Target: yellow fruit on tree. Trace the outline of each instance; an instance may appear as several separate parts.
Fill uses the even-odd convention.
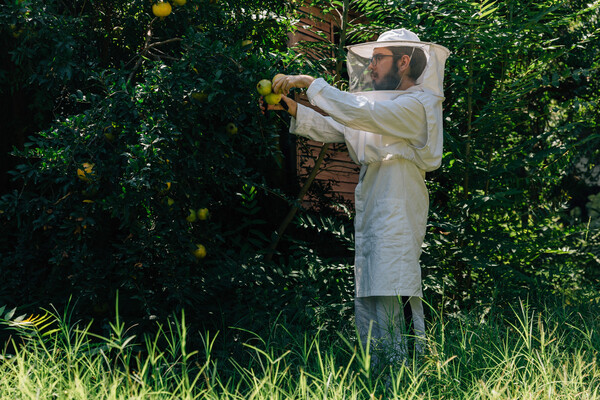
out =
[[[169,15],[171,13],[172,9],[170,3],[166,2],[159,2],[154,4],[153,4],[152,8],[153,14],[157,17],[165,17]]]
[[[198,244],[197,243],[196,248],[193,252],[194,256],[198,259],[201,259],[205,257],[207,253],[206,250],[205,246],[202,245],[202,244]]]
[[[226,130],[228,134],[232,135],[237,134],[238,130],[237,126],[232,122],[231,122],[226,125]]]
[[[282,95],[280,94],[270,93],[264,97],[267,104],[273,105],[277,104],[281,101]]]
[[[173,3],[179,6],[182,6],[186,4],[187,0],[173,0]]]
[[[208,94],[204,93],[206,92],[200,91],[202,92],[195,92],[191,94],[191,97],[196,100],[200,102],[205,102],[208,98]]]
[[[209,210],[206,208],[200,208],[202,209],[198,209],[196,213],[198,219],[201,220],[206,220],[209,216]]]
[[[12,36],[15,38],[18,38],[22,33],[23,32],[23,28],[18,29],[16,25],[12,24],[11,23],[10,28],[12,32]]]
[[[171,186],[171,182],[166,182],[164,188],[161,190],[159,192],[160,195],[164,195],[165,194],[170,190]]]
[[[190,212],[189,214],[186,218],[187,221],[191,223],[196,221],[197,217],[195,210],[191,209],[189,210]]]
[[[82,164],[83,170],[82,168],[78,168],[77,170],[77,174],[80,179],[86,182],[89,182],[89,177],[87,176],[92,176],[94,175],[93,170],[94,164],[90,163],[84,163]]]
[[[257,86],[257,90],[260,95],[265,96],[271,93],[272,87],[272,82],[267,79],[263,79],[258,82]]]
[[[116,136],[114,132],[113,131],[113,127],[111,126],[108,126],[103,129],[104,134],[105,138],[110,142],[112,142],[115,140]]]

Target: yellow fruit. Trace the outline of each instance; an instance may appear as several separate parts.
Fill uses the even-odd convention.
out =
[[[82,165],[83,169],[79,168],[77,170],[77,174],[80,179],[86,182],[89,182],[89,177],[87,176],[92,176],[94,175],[93,170],[94,164],[88,163],[83,163]]]
[[[200,208],[202,209],[198,209],[196,213],[198,219],[201,220],[206,220],[209,216],[209,210],[206,208]]]
[[[232,122],[231,122],[226,125],[226,130],[228,134],[232,135],[237,134],[238,130],[237,126]]]
[[[186,4],[187,0],[173,0],[173,3],[179,6],[182,6]]]
[[[153,14],[157,17],[165,17],[169,15],[171,13],[172,9],[170,3],[166,2],[158,2],[160,3],[153,4],[152,8]]]
[[[196,248],[193,252],[194,256],[198,259],[201,259],[205,257],[207,253],[206,250],[206,249],[202,244],[198,244],[197,243]]]
[[[248,40],[244,40],[241,42],[241,46],[243,47],[252,46],[253,42],[252,40],[246,39]]]
[[[165,194],[170,190],[171,186],[171,182],[166,182],[165,187],[161,190],[159,192],[160,195],[164,195]]]
[[[191,97],[196,100],[200,102],[205,102],[208,98],[208,94],[204,93],[206,92],[200,91],[202,92],[195,92],[191,94]]]
[[[23,32],[23,28],[19,28],[19,30],[16,25],[12,24],[11,23],[10,27],[12,34],[12,35],[14,38],[18,38],[22,33]]]
[[[265,96],[271,93],[272,86],[272,82],[267,79],[263,79],[258,82],[257,86],[257,90],[260,95]]]
[[[191,223],[196,221],[197,217],[196,212],[192,209],[188,210],[190,211],[189,215],[186,218],[187,221]]]
[[[270,93],[264,97],[267,104],[273,105],[277,104],[281,101],[282,95],[280,94]]]
[[[104,128],[103,132],[106,139],[110,142],[114,141],[116,137],[115,132],[114,134],[113,128],[112,126],[108,126]]]

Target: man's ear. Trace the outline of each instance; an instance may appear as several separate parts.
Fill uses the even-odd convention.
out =
[[[410,56],[406,55],[402,55],[400,59],[398,60],[399,64],[398,67],[400,71],[404,71],[405,70],[409,67],[410,63]]]

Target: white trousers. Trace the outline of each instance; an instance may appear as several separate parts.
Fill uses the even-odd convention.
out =
[[[372,352],[372,360],[376,363],[380,361],[392,363],[402,362],[408,358],[409,354],[408,340],[414,338],[415,351],[422,353],[425,334],[425,319],[422,300],[420,297],[382,296],[372,296],[355,298],[355,316],[357,329],[364,349],[369,337],[369,329],[371,328],[370,336],[371,340],[370,345]]]

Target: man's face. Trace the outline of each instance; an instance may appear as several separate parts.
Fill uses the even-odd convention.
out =
[[[386,48],[376,48],[373,52],[371,64],[368,66],[373,84],[375,90],[395,90],[400,82],[400,78],[398,72],[398,68],[395,64],[394,59],[390,50]]]

